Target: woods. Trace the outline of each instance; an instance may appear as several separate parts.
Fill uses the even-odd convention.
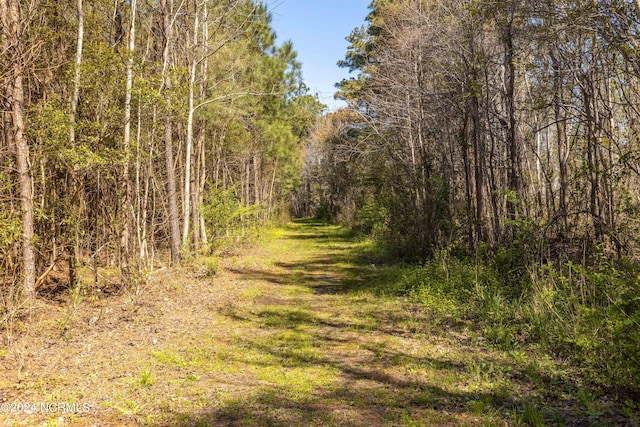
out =
[[[127,287],[160,262],[177,264],[197,251],[205,253],[225,239],[241,239],[253,229],[288,211],[288,195],[299,179],[301,145],[322,106],[306,89],[291,42],[276,44],[270,13],[262,3],[248,0],[145,1],[35,1],[3,0],[0,74],[3,84],[3,117],[0,164],[0,277],[3,294],[33,299],[40,285],[53,276],[72,287],[80,280],[89,281],[117,272],[116,282]]]
[[[346,36],[348,47],[338,65],[352,74],[335,86],[346,107],[330,113],[305,84],[294,42],[277,39],[271,10],[285,3],[253,0],[0,0],[0,370],[0,424],[76,425],[636,425],[640,416],[640,0],[372,0],[365,23]],[[311,3],[288,0],[308,36],[305,19],[321,20]],[[19,402],[43,402],[39,409],[63,405],[69,412],[15,411]],[[356,9],[327,2],[326,9],[347,15]]]
[[[356,29],[349,38],[351,46],[342,64],[359,75],[340,84],[340,96],[349,101],[359,116],[351,119],[349,129],[360,133],[358,146],[348,148],[362,165],[358,184],[375,194],[381,208],[398,209],[403,213],[384,218],[393,239],[411,238],[397,243],[425,254],[453,245],[476,250],[483,242],[490,246],[508,246],[526,239],[527,249],[539,260],[556,259],[561,252],[599,247],[608,255],[638,257],[638,186],[636,124],[637,92],[636,27],[639,19],[633,2],[496,2],[374,1],[367,27]],[[350,139],[337,134],[336,150],[347,149]],[[356,206],[364,206],[365,200],[357,200]],[[351,216],[347,208],[341,214]]]
[[[638,29],[640,15],[637,1],[500,1],[374,0],[365,26],[356,28],[347,39],[351,44],[341,65],[355,74],[339,84],[339,95],[351,108],[324,117],[306,151],[305,182],[297,198],[297,210],[306,214],[315,212],[374,235],[395,259],[420,263],[423,270],[401,273],[414,279],[403,282],[407,293],[439,299],[451,297],[456,305],[477,307],[470,315],[487,329],[499,345],[512,346],[516,340],[542,343],[553,353],[577,360],[605,381],[636,387],[640,372],[637,355],[639,326],[640,184]]]

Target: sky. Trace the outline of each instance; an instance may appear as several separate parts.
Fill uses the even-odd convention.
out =
[[[371,0],[270,0],[266,2],[272,15],[272,26],[276,32],[278,45],[290,39],[298,55],[298,60],[302,63],[303,77],[312,94],[318,93],[321,102],[327,105],[330,112],[347,105],[343,102],[332,99],[336,89],[334,84],[350,76],[348,70],[337,67],[337,62],[344,58],[348,44],[345,39],[354,28],[364,24]]]

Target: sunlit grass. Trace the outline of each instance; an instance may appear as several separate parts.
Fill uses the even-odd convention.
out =
[[[331,386],[336,380],[336,370],[319,366],[319,367],[308,366],[304,367],[291,367],[284,369],[278,366],[273,366],[260,369],[256,374],[257,378],[270,384],[274,389],[274,393],[281,394],[285,397],[294,401],[307,400],[314,397],[317,392],[325,393],[331,390]],[[276,393],[277,389],[282,393]]]
[[[223,425],[307,426],[378,425],[525,425],[562,424],[566,418],[602,420],[611,409],[602,403],[601,395],[587,388],[578,395],[568,368],[535,347],[525,345],[504,312],[505,298],[483,287],[482,306],[504,320],[502,324],[480,322],[463,289],[456,288],[476,274],[467,265],[459,271],[437,269],[425,272],[423,267],[387,264],[377,256],[375,244],[338,226],[302,220],[264,233],[259,244],[246,252],[217,258],[215,275],[203,275],[185,266],[186,275],[153,287],[155,301],[169,302],[160,310],[151,297],[147,314],[132,314],[126,305],[122,320],[111,327],[132,329],[116,355],[104,357],[101,371],[94,370],[80,381],[67,374],[54,375],[30,385],[32,393],[51,399],[86,399],[92,392],[77,387],[86,380],[100,388],[99,408],[105,412],[101,420],[112,425],[196,426]],[[624,408],[631,420],[639,410],[634,401]],[[552,392],[558,400],[545,402]],[[80,311],[75,324],[83,319]],[[86,421],[79,417],[76,426]],[[104,372],[113,373],[105,380]]]

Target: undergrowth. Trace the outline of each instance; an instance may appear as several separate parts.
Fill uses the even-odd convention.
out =
[[[516,282],[505,266],[505,254],[491,257],[457,257],[444,250],[421,265],[390,264],[367,279],[368,286],[380,295],[404,295],[424,305],[428,310],[472,321],[489,343],[505,350],[517,350],[525,346],[533,346],[580,369],[583,377],[593,384],[637,393],[640,389],[640,267],[628,260],[614,263],[604,258],[587,267],[568,261],[527,266],[521,261],[522,269]]]

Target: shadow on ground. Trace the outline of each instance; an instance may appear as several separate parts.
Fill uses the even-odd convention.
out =
[[[269,372],[280,380],[259,376],[257,384],[240,395],[232,395],[224,399],[211,398],[211,405],[198,412],[176,414],[163,426],[332,426],[444,425],[593,425],[626,424],[624,419],[606,413],[606,405],[597,405],[597,395],[587,396],[591,404],[565,400],[564,395],[577,395],[576,386],[567,378],[550,375],[537,363],[517,364],[507,355],[485,348],[475,342],[464,324],[444,321],[405,302],[375,305],[374,296],[361,292],[366,286],[365,280],[381,268],[372,265],[353,244],[353,236],[346,231],[317,222],[307,221],[294,224],[286,238],[301,240],[319,246],[319,255],[275,262],[276,269],[238,269],[234,271],[242,280],[267,282],[277,287],[292,285],[309,287],[314,291],[298,304],[293,304],[285,297],[274,295],[267,297],[251,308],[240,308],[232,314],[233,318],[256,324],[265,334],[238,338],[229,363],[246,367],[250,372]],[[435,350],[427,356],[416,356],[415,346],[431,345]]]

